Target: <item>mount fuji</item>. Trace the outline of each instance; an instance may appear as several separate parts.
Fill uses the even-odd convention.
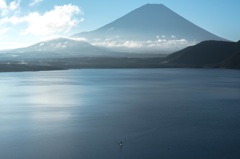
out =
[[[120,18],[108,24],[93,31],[87,32],[83,32],[73,35],[72,37],[84,38],[90,43],[94,45],[119,49],[131,50],[135,49],[146,50],[160,50],[165,51],[169,50],[171,52],[181,49],[188,46],[193,45],[202,41],[211,40],[226,41],[226,40],[203,29],[187,20],[171,10],[162,4],[148,4],[136,9]]]

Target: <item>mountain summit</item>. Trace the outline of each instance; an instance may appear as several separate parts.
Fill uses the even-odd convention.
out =
[[[143,46],[149,47],[154,45],[159,46],[162,44],[169,44],[169,42],[174,45],[178,44],[193,43],[197,43],[206,40],[225,40],[197,26],[179,15],[168,8],[162,4],[147,4],[136,9],[120,18],[108,24],[93,31],[88,32],[84,32],[77,34],[73,35],[73,37],[79,37],[86,38],[90,43],[101,44],[108,44],[108,46],[113,46],[113,45],[127,47],[145,47]]]

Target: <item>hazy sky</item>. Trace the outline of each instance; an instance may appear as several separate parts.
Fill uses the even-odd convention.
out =
[[[201,27],[217,35],[230,40],[236,41],[240,40],[240,19],[239,21],[240,14],[239,10],[240,6],[240,0],[201,0],[197,1],[193,0],[123,0],[119,1],[109,0],[0,0],[0,50],[4,49],[21,47],[30,45],[40,41],[59,36],[69,36],[75,33],[93,30],[110,22],[147,3],[160,3],[165,5],[175,12]]]

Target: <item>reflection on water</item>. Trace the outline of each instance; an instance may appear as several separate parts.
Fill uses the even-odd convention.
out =
[[[127,159],[163,158],[194,158],[204,159],[221,158],[240,158],[238,149],[240,141],[240,115],[240,79],[240,72],[231,70],[171,69],[123,69],[113,70],[109,69],[101,70],[84,70],[53,71],[45,72],[0,73],[0,158],[23,159],[41,158],[62,159],[69,158],[73,159],[82,158],[123,158]],[[120,141],[124,142],[122,149],[118,146]]]

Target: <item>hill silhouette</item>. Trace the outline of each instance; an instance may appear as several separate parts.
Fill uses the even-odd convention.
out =
[[[240,42],[234,42],[214,41],[205,41],[193,46],[191,46],[167,56],[165,60],[165,63],[172,64],[183,67],[215,67],[236,68],[239,64],[239,62]]]

